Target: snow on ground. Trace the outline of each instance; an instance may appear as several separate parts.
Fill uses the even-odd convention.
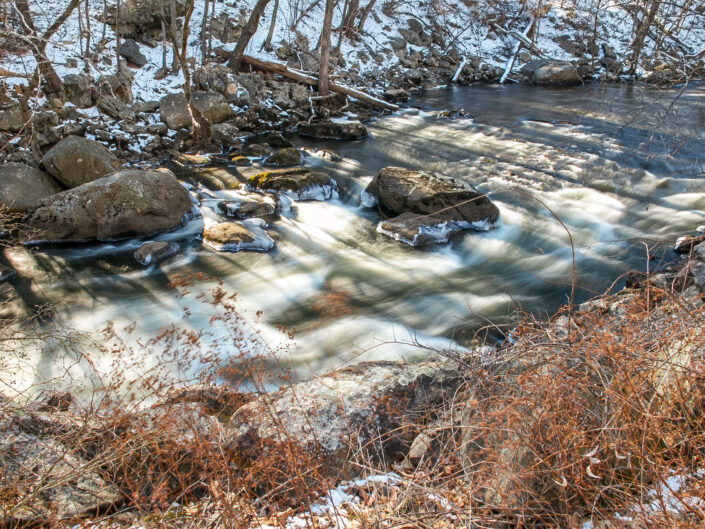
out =
[[[628,51],[634,28],[633,18],[624,8],[629,2],[594,0],[563,0],[548,1],[530,0],[526,3],[529,10],[542,6],[536,45],[549,56],[560,59],[574,58],[557,44],[561,36],[590,36],[594,22],[592,12],[599,2],[598,42],[608,42],[621,56]],[[446,0],[443,13],[435,14],[436,22],[449,32],[446,43],[455,45],[463,56],[476,55],[489,65],[504,66],[515,42],[511,36],[504,35],[493,28],[490,21],[509,21],[508,28],[521,32],[529,19],[529,13],[520,11],[521,1],[479,2],[473,8],[458,0]],[[348,70],[380,77],[399,61],[391,51],[390,38],[399,38],[398,29],[406,27],[408,19],[415,18],[428,27],[427,2],[407,0],[397,3],[397,13],[393,18],[384,13],[387,2],[377,2],[365,25],[365,36],[358,43],[347,39],[342,43],[341,51]],[[158,100],[162,95],[180,90],[183,79],[180,73],[170,75],[161,81],[153,78],[162,63],[162,46],[151,48],[142,43],[141,52],[148,58],[148,64],[140,69],[133,69],[135,101]],[[84,64],[80,57],[78,10],[74,12],[52,39],[47,48],[47,54],[60,76],[83,71]],[[104,32],[101,53],[110,60],[89,65],[92,77],[114,72],[115,67],[115,35],[112,27],[104,27],[99,19],[103,9],[103,0],[89,0],[94,47]],[[695,56],[705,45],[705,16],[694,13],[685,17],[676,29],[677,36]],[[275,49],[283,42],[293,43],[297,34],[290,29],[298,15],[299,0],[281,0],[272,42]],[[29,0],[35,16],[35,24],[41,30],[45,29],[65,6],[68,0]],[[269,28],[274,2],[271,2],[261,19],[259,30],[252,39],[247,53],[268,60],[275,59],[274,53],[261,50]],[[298,32],[307,38],[311,47],[315,47],[318,41],[323,7],[322,1],[297,26]],[[188,53],[200,63],[200,27],[203,16],[203,1],[197,0],[192,18]],[[0,62],[0,66],[15,73],[29,75],[34,71],[35,63],[31,53],[18,56],[7,54]],[[243,0],[233,7],[223,1],[215,3],[215,16],[224,13],[231,19],[242,21],[257,0]],[[667,27],[671,25],[670,11],[679,7],[668,5],[661,19]],[[334,14],[333,27],[339,25],[343,14],[339,5]],[[8,78],[8,84],[26,83],[24,78]],[[167,48],[167,63],[171,64],[171,50]],[[234,49],[234,43],[226,43],[225,50]],[[379,61],[365,60],[366,56],[378,57]],[[654,43],[647,39],[647,52]],[[337,44],[337,34],[333,34],[333,44]],[[213,47],[223,44],[214,39]],[[410,50],[424,50],[409,45]],[[671,49],[670,55],[679,55]],[[670,41],[663,44],[669,48]]]

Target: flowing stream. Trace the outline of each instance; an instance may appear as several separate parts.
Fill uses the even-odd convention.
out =
[[[172,325],[207,333],[202,346],[224,358],[264,347],[295,368],[296,376],[304,377],[349,362],[373,359],[422,359],[430,349],[472,348],[478,329],[491,340],[501,340],[519,310],[546,316],[570,299],[572,275],[571,233],[575,255],[575,300],[579,302],[622,284],[618,278],[629,269],[647,270],[672,257],[671,242],[679,235],[705,223],[705,86],[665,91],[640,87],[590,86],[567,89],[551,89],[516,85],[437,89],[416,97],[409,106],[417,107],[369,123],[370,138],[354,142],[323,142],[294,137],[297,145],[334,150],[344,158],[336,161],[311,153],[304,163],[337,176],[341,199],[325,202],[301,202],[269,228],[277,247],[268,253],[219,253],[203,247],[197,237],[203,227],[201,219],[155,239],[179,241],[182,253],[155,267],[141,268],[131,255],[142,241],[78,245],[17,252],[9,256],[29,279],[16,282],[17,303],[28,305],[49,302],[55,306],[55,319],[80,331],[96,331],[111,321],[136,346]],[[360,208],[360,194],[377,170],[389,165],[437,171],[468,181],[489,195],[501,210],[501,226],[488,232],[464,232],[442,246],[414,249],[376,232],[379,212]],[[193,295],[219,283],[231,294],[235,291],[244,334],[236,334],[231,325],[212,321],[214,309]],[[59,376],[68,364],[57,360],[62,353],[49,344],[26,359],[21,370],[29,378]],[[169,286],[171,276],[185,273],[203,274],[190,286]],[[439,118],[438,111],[460,108],[472,115],[472,119]],[[95,360],[95,368],[110,371],[113,359],[107,354]],[[292,342],[282,328],[296,333]]]

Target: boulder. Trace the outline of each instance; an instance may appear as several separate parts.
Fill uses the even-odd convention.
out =
[[[121,169],[121,165],[116,156],[101,143],[91,140],[76,136],[68,136],[62,140],[43,156],[41,163],[48,172],[68,188],[73,188],[102,177]]]
[[[31,209],[40,200],[62,191],[61,186],[50,176],[38,169],[19,163],[10,162],[0,166],[0,204],[9,210],[15,212],[23,212]]]
[[[426,411],[457,389],[463,380],[457,367],[437,362],[413,364],[380,361],[363,363],[331,372],[306,382],[302,382],[262,396],[238,409],[226,427],[224,433],[226,443],[243,462],[267,459],[272,465],[283,464],[290,451],[281,449],[285,443],[295,443],[302,451],[324,457],[332,463],[324,467],[332,473],[340,472],[350,461],[349,454],[365,446],[365,452],[375,460],[392,462],[399,458],[414,438],[413,430],[404,427],[414,415]]]
[[[337,183],[328,175],[324,173],[302,169],[288,169],[268,171],[256,174],[248,179],[248,186],[254,189],[270,192],[277,192],[287,195],[296,200],[327,200],[337,195]]]
[[[163,97],[160,101],[160,118],[171,130],[186,129],[191,127],[191,119],[187,108],[186,99],[183,94],[171,94]],[[195,108],[199,110],[210,123],[219,123],[227,119],[231,115],[232,111],[226,99],[222,94],[215,92],[195,92],[192,96],[192,103]]]
[[[98,109],[104,114],[117,120],[134,122],[136,118],[135,111],[128,105],[114,97],[108,96],[103,96],[98,102]]]
[[[253,157],[261,157],[269,155],[272,151],[271,147],[265,144],[257,143],[250,143],[243,148],[243,152],[246,156]]]
[[[162,12],[166,16],[167,20],[171,20],[171,2],[162,2],[159,0],[126,0],[120,4],[120,25],[124,27],[123,32],[130,26],[142,32],[151,29],[159,29]],[[105,15],[108,23],[114,26],[117,18],[117,9],[113,4],[107,7]],[[184,15],[187,3],[187,0],[175,0],[176,12],[177,17]]]
[[[22,115],[22,112],[19,106],[14,106],[0,111],[0,131],[5,131],[15,133],[20,131],[25,125],[25,121]]]
[[[80,108],[87,108],[93,106],[92,95],[92,80],[90,76],[83,74],[68,74],[63,78],[64,87],[67,101]]]
[[[40,201],[20,231],[19,239],[26,243],[49,241],[113,240],[122,238],[146,236],[157,232],[176,228],[189,218],[192,208],[192,202],[186,190],[170,171],[155,171],[125,170],[85,184]]]
[[[32,428],[24,426],[31,423],[31,416],[13,416],[4,409],[0,418],[0,466],[3,470],[0,485],[5,490],[11,490],[15,500],[5,504],[3,520],[7,526],[48,526],[85,515],[101,511],[123,500],[123,495],[117,486],[103,479],[96,466],[82,456],[78,447],[71,447],[62,443],[61,436],[43,433],[42,430],[51,430],[51,415],[42,419],[49,427]]]
[[[140,50],[139,45],[132,39],[126,39],[120,43],[119,55],[129,62],[128,63],[138,67],[141,67],[146,65],[148,61],[144,54]]]
[[[264,162],[265,165],[276,167],[288,167],[300,165],[303,160],[303,153],[294,147],[289,147],[278,150],[266,158]]]
[[[368,132],[364,125],[358,121],[333,122],[329,121],[322,122],[302,123],[298,125],[298,133],[304,136],[308,136],[320,139],[349,140],[361,139],[367,136]]]
[[[105,75],[100,77],[96,83],[96,92],[94,99],[107,96],[114,97],[127,104],[132,104],[133,100],[132,85],[133,77],[128,68],[123,68],[120,72],[112,75]]]
[[[411,170],[395,167],[388,167],[381,170],[373,179],[363,194],[362,198],[363,206],[372,207],[379,204],[392,218],[377,225],[379,231],[409,244],[420,245],[432,242],[446,242],[451,234],[464,229],[489,230],[499,219],[499,210],[487,197],[470,185],[447,176],[429,172]]]
[[[572,63],[566,61],[548,60],[533,60],[522,67],[521,72],[532,84],[556,84],[565,85],[582,83],[583,81],[576,68]]]
[[[259,219],[252,219],[243,223],[237,222],[226,222],[214,224],[210,226],[204,227],[203,236],[203,242],[208,246],[219,251],[230,251],[235,252],[245,250],[250,250],[267,251],[274,247],[274,242],[266,233],[263,228],[265,226],[264,222]]]
[[[240,219],[255,218],[263,218],[267,219],[273,217],[277,212],[276,203],[268,197],[264,197],[253,193],[253,197],[248,196],[238,200],[228,200],[219,202],[217,205],[218,210],[226,216]]]
[[[211,130],[211,139],[212,143],[220,147],[232,147],[240,144],[242,140],[240,136],[238,136],[239,129],[232,123],[221,123],[212,125]]]
[[[134,253],[134,257],[141,265],[146,266],[159,263],[179,252],[180,248],[179,244],[173,242],[160,241],[156,242],[147,242],[141,245]]]

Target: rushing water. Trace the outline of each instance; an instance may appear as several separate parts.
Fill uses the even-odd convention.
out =
[[[522,86],[481,86],[430,91],[411,101],[414,108],[369,124],[370,137],[358,142],[322,143],[294,137],[301,146],[332,149],[344,157],[340,162],[307,155],[306,164],[335,174],[342,190],[339,201],[299,203],[269,229],[277,245],[270,253],[218,253],[204,248],[196,237],[203,227],[200,220],[156,239],[180,241],[183,252],[161,265],[143,269],[131,257],[140,241],[45,249],[30,256],[21,252],[13,257],[31,279],[17,282],[20,303],[53,303],[57,319],[81,331],[95,331],[111,320],[117,328],[134,325],[131,336],[151,337],[170,324],[213,332],[209,343],[224,357],[233,354],[232,332],[211,321],[213,308],[182,294],[222,282],[225,289],[236,294],[250,341],[276,348],[288,340],[278,325],[297,332],[284,357],[297,367],[299,376],[362,359],[420,359],[432,348],[468,347],[477,329],[486,328],[491,339],[501,339],[500,324],[509,322],[518,309],[546,315],[570,299],[572,255],[567,229],[575,248],[576,302],[606,291],[627,269],[647,269],[647,254],[659,260],[671,258],[667,244],[680,234],[705,223],[705,186],[703,182],[705,87],[665,91],[634,87],[585,87],[557,90]],[[388,164],[436,171],[466,180],[488,194],[501,210],[501,226],[487,233],[466,232],[453,238],[450,244],[424,249],[408,247],[374,231],[379,213],[359,207],[360,194],[375,172]],[[57,352],[49,346],[29,359],[25,371],[32,376],[58,374]],[[168,286],[170,275],[188,272],[204,274],[194,287]],[[464,108],[474,119],[439,119],[435,111]],[[110,358],[96,365],[109,371]]]

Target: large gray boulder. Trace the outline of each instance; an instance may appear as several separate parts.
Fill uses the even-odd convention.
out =
[[[141,67],[146,65],[148,61],[144,54],[140,50],[139,45],[132,39],[126,39],[120,44],[119,54],[131,64],[138,67]]]
[[[26,243],[46,241],[79,241],[95,239],[106,240],[144,236],[160,231],[173,229],[181,225],[191,212],[192,202],[187,192],[170,171],[152,171],[126,170],[91,182],[40,201],[20,231],[20,239]]]
[[[0,110],[0,131],[6,131],[15,133],[20,131],[26,124],[19,106],[14,106],[4,110]]]
[[[46,171],[67,187],[73,188],[105,176],[121,169],[121,165],[116,156],[101,143],[77,136],[68,136],[58,143],[44,155],[41,161]]]
[[[40,526],[52,526],[63,520],[69,520],[101,511],[121,501],[123,496],[117,486],[103,479],[96,465],[82,456],[80,447],[64,444],[63,439],[68,438],[65,428],[54,422],[50,415],[27,413],[26,409],[20,415],[4,409],[0,411],[0,466],[3,470],[0,480],[0,489],[13,492],[14,500],[3,504],[3,520],[8,527]],[[77,421],[76,429],[83,425]],[[51,432],[55,429],[62,432]]]
[[[571,63],[566,61],[548,60],[533,60],[522,67],[521,72],[532,84],[555,84],[562,85],[579,84],[583,82],[575,66]]]
[[[294,168],[292,169],[276,169],[255,174],[248,179],[248,185],[251,189],[284,194],[295,200],[326,200],[337,197],[337,182],[327,174],[302,168]]]
[[[188,112],[185,95],[181,94],[170,94],[160,99],[160,118],[171,130],[185,129],[191,127],[191,118]],[[210,123],[219,123],[227,119],[231,115],[232,111],[226,99],[222,94],[215,92],[195,92],[192,96],[192,103],[195,108],[199,110]]]
[[[409,170],[397,167],[388,167],[381,170],[373,179],[362,196],[363,206],[372,207],[379,205],[391,218],[378,224],[378,231],[412,245],[420,245],[436,242],[446,242],[451,234],[464,229],[485,230],[490,229],[499,219],[499,210],[486,196],[470,185],[445,175],[430,172]]]
[[[19,163],[10,162],[0,166],[0,204],[9,210],[15,212],[23,212],[29,210],[40,200],[62,191],[61,186],[50,176],[38,169]]]
[[[457,366],[438,362],[412,364],[379,361],[363,363],[335,371],[260,397],[235,411],[225,430],[225,438],[228,448],[232,449],[241,461],[253,461],[271,458],[273,466],[280,462],[276,458],[286,458],[291,450],[282,450],[281,446],[297,445],[300,450],[323,457],[333,463],[326,467],[331,473],[340,471],[349,463],[349,453],[357,453],[361,447],[376,461],[394,461],[413,438],[413,433],[403,427],[411,418],[440,402],[458,388],[462,381]]]
[[[367,136],[368,132],[364,125],[358,121],[335,122],[327,121],[299,124],[297,131],[300,135],[308,136],[320,139],[349,140],[361,139]]]
[[[65,94],[68,101],[80,108],[92,107],[92,80],[90,76],[83,74],[68,74],[63,79]]]

